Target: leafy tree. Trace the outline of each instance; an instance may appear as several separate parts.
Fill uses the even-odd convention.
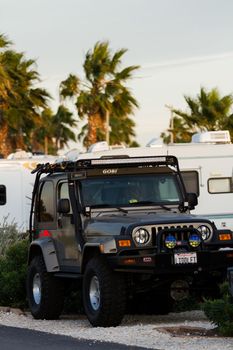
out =
[[[83,66],[85,75],[84,81],[81,81],[76,75],[71,75],[65,80],[61,82],[60,89],[60,93],[63,98],[76,98],[76,106],[80,119],[87,117],[87,125],[81,130],[81,136],[84,136],[84,144],[87,146],[98,141],[105,139],[106,129],[107,128],[106,121],[107,114],[110,114],[110,120],[113,118],[119,119],[124,118],[129,118],[129,115],[133,113],[135,107],[138,107],[138,103],[129,90],[125,85],[126,81],[131,78],[133,73],[140,66],[130,66],[120,70],[121,59],[127,50],[123,49],[119,50],[112,54],[108,42],[97,42],[92,50],[87,52]],[[123,127],[121,121],[117,126],[118,128]],[[131,131],[131,135],[127,135],[128,139],[133,136]]]
[[[175,142],[186,142],[190,140],[193,133],[203,131],[223,130],[228,129],[233,139],[233,116],[232,112],[233,96],[232,94],[221,96],[217,88],[215,88],[209,91],[202,87],[196,98],[185,95],[184,97],[188,107],[187,111],[183,111],[178,109],[173,109],[173,113],[175,114],[173,131]],[[167,133],[162,133],[161,136],[165,142],[169,140]]]
[[[8,131],[8,125],[4,117],[4,112],[8,109],[9,105],[9,98],[10,94],[14,94],[11,88],[11,80],[7,73],[4,60],[4,50],[11,44],[8,40],[4,35],[0,34],[0,138],[1,142],[0,147],[0,153],[4,155],[5,155],[9,152],[10,146],[7,139]]]
[[[24,149],[26,146],[26,141],[30,139],[30,134],[33,129],[39,123],[41,116],[41,110],[47,106],[50,96],[47,91],[41,88],[34,88],[34,84],[39,81],[39,73],[34,69],[35,61],[33,60],[27,60],[22,53],[18,53],[13,51],[5,51],[6,69],[12,81],[12,87],[15,92],[15,97],[10,99],[9,107],[5,114],[8,123],[9,129],[8,137],[9,136],[12,148],[20,148]]]
[[[1,141],[0,146],[0,153],[6,156],[8,154],[15,148],[26,148],[26,140],[28,140],[31,130],[34,128],[40,117],[41,109],[47,106],[49,95],[46,90],[39,88],[34,88],[34,84],[39,82],[39,74],[34,68],[35,64],[35,60],[27,60],[24,56],[24,54],[8,49],[8,47],[11,43],[2,35],[0,35],[0,92],[0,137]]]
[[[74,132],[70,129],[76,127],[77,123],[73,116],[72,112],[69,111],[68,108],[61,104],[58,108],[57,112],[54,116],[53,114],[52,120],[53,136],[55,139],[55,149],[58,150],[59,148],[63,148],[67,144],[69,140],[76,141],[76,137]]]
[[[178,116],[175,116],[173,119],[173,128],[170,127],[166,132],[162,132],[160,136],[165,144],[169,144],[171,141],[171,131],[173,134],[173,142],[176,143],[190,142],[193,132],[191,132],[189,127],[188,126],[182,118]]]
[[[51,109],[47,108],[41,113],[41,117],[40,121],[37,126],[33,132],[32,143],[32,149],[35,151],[39,151],[43,150],[45,154],[56,154],[59,149],[67,145],[68,141],[71,140],[75,141],[76,139],[75,133],[71,129],[72,127],[76,127],[76,121],[73,117],[73,115],[64,105],[60,105],[55,115]]]
[[[45,108],[42,112],[39,120],[32,132],[31,135],[31,151],[36,152],[43,152],[46,154],[54,154],[56,153],[54,145],[53,137],[54,133],[53,128],[53,111],[49,108]]]
[[[133,120],[126,116],[120,117],[114,116],[116,115],[111,115],[110,123],[110,127],[111,131],[110,134],[110,144],[112,145],[116,145],[125,144],[128,146],[133,147],[137,147],[139,146],[137,142],[131,139],[136,136],[134,130],[135,124]],[[84,144],[88,144],[87,135],[88,128],[88,124],[85,124],[82,128],[80,134],[79,132],[78,138],[80,141],[83,140]],[[98,129],[97,132],[97,140],[103,140],[105,136],[102,131]]]

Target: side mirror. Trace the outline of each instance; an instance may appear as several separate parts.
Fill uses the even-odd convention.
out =
[[[70,203],[69,199],[65,198],[63,198],[59,200],[58,203],[57,209],[58,213],[64,214],[68,214],[70,211]]]
[[[198,201],[196,193],[187,193],[187,198],[189,205],[189,209],[192,210],[193,210],[198,203]]]

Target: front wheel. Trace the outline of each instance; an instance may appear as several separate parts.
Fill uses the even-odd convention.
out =
[[[93,326],[107,327],[120,325],[125,312],[126,300],[125,282],[123,277],[119,274],[112,271],[108,266],[104,258],[96,256],[91,259],[88,263],[85,270],[83,284],[83,302],[85,311],[88,319]]]
[[[64,287],[62,281],[56,278],[50,273],[47,272],[43,257],[40,255],[34,257],[30,264],[28,269],[27,280],[27,294],[29,306],[32,314],[34,318],[39,319],[55,319],[59,318],[63,308],[64,300]]]

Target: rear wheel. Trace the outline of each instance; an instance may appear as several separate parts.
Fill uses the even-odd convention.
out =
[[[42,255],[33,258],[30,264],[28,269],[27,282],[27,294],[29,306],[32,314],[36,319],[55,319],[59,318],[63,308],[64,300],[64,286],[61,280],[55,278],[52,274],[47,272],[45,264]]]
[[[124,279],[121,275],[114,272],[110,269],[103,258],[96,256],[91,259],[88,263],[85,270],[83,284],[83,301],[84,307],[87,317],[92,325],[105,327],[116,326],[120,324],[125,312],[126,298],[125,283]]]

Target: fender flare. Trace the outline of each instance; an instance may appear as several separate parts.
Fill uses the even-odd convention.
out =
[[[43,257],[46,266],[47,272],[56,272],[60,271],[60,267],[58,261],[57,255],[54,243],[52,239],[50,238],[45,238],[41,239],[38,239],[34,241],[31,242],[29,250],[28,261],[29,265],[31,261],[35,255],[37,255],[41,254]]]
[[[100,243],[87,243],[84,245],[83,252],[81,262],[81,273],[84,273],[85,267],[88,261],[88,259],[96,254],[100,254]]]

